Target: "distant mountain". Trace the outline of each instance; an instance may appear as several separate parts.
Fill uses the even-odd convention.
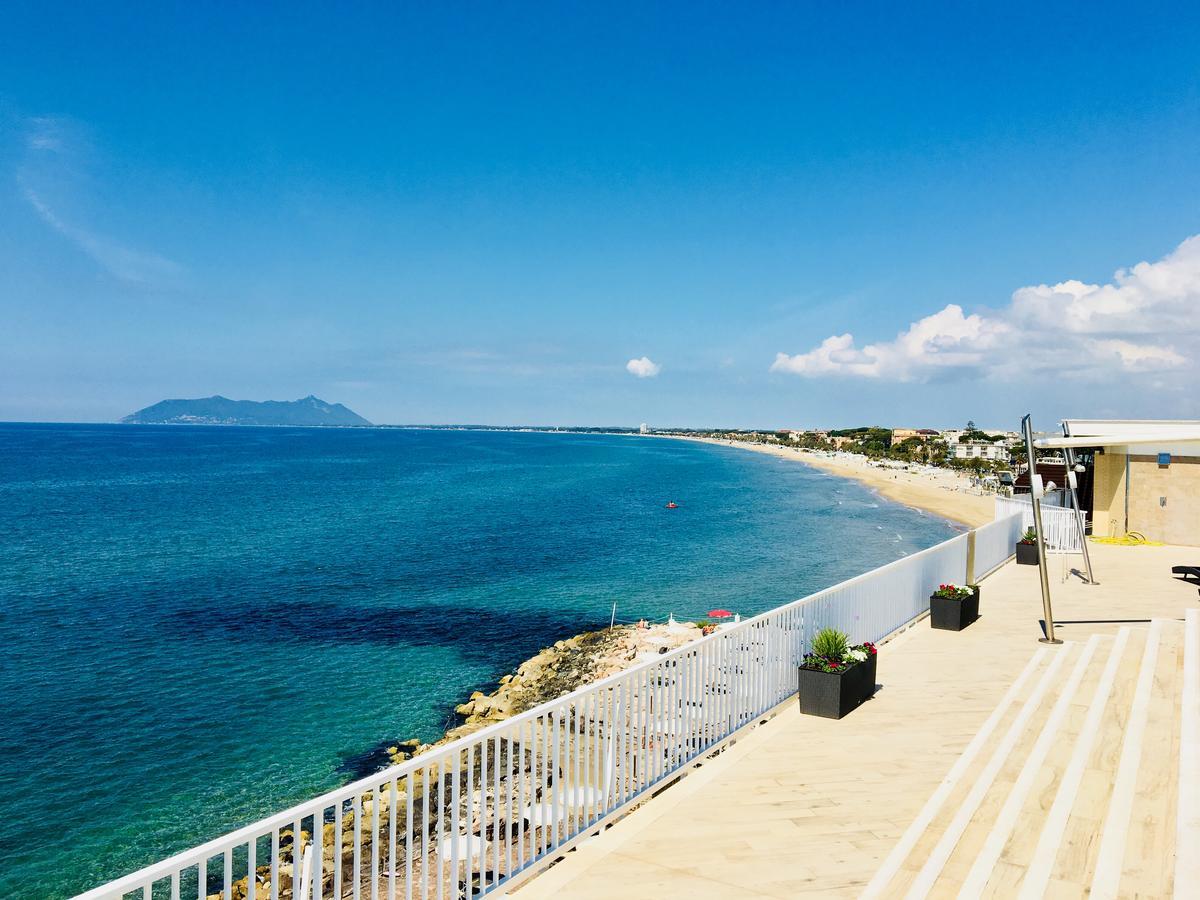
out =
[[[276,426],[371,426],[370,422],[341,404],[330,404],[311,395],[295,401],[257,401],[233,400],[220,396],[198,399],[177,399],[165,400],[126,416],[121,422],[129,424],[202,424]]]

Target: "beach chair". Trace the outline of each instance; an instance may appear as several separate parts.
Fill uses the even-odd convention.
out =
[[[1195,578],[1200,582],[1200,566],[1190,566],[1178,565],[1172,567],[1172,574],[1180,576],[1186,581],[1190,577]]]

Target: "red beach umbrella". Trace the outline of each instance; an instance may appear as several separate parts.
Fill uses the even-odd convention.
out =
[[[733,616],[733,613],[724,609],[717,609],[711,610],[707,614],[709,618],[728,618]]]

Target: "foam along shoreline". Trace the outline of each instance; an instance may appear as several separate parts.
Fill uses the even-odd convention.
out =
[[[661,437],[735,447],[802,463],[829,473],[855,480],[871,488],[887,499],[946,519],[969,528],[979,527],[994,519],[994,499],[992,495],[974,493],[966,476],[950,470],[925,468],[905,469],[871,465],[864,456],[845,453],[829,453],[792,447],[677,435],[655,435]]]

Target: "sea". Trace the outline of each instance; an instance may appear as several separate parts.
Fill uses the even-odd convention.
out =
[[[955,526],[883,499],[863,486],[793,462],[732,447],[628,435],[453,430],[0,424],[0,897],[66,897],[352,780],[387,744],[410,738],[435,739],[453,722],[453,706],[557,639],[617,621],[695,619],[717,605],[750,616],[947,538]]]

